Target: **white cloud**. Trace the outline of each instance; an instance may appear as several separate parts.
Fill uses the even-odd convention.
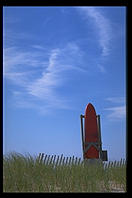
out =
[[[94,24],[96,31],[97,36],[98,34],[98,38],[99,44],[102,49],[102,54],[100,55],[105,56],[109,55],[109,51],[110,51],[109,45],[111,38],[111,27],[110,22],[101,12],[99,8],[95,7],[80,7],[78,8],[77,8],[88,22],[89,19],[92,19],[93,21],[93,26]]]
[[[125,97],[109,97],[105,99],[107,101],[116,105],[119,104],[122,106],[117,106],[105,108],[105,110],[109,111],[110,113],[106,116],[109,118],[113,120],[115,119],[117,120],[122,119],[126,117],[126,108],[125,101]]]
[[[37,109],[42,112],[40,105],[43,109],[56,108],[65,109],[69,108],[68,103],[68,99],[64,99],[57,90],[58,87],[63,86],[67,77],[65,79],[65,71],[71,71],[71,70],[84,72],[84,71],[79,64],[79,61],[81,57],[81,51],[78,46],[74,43],[69,43],[63,48],[58,48],[50,50],[45,54],[44,51],[38,50],[43,48],[43,46],[35,46],[34,51],[24,51],[18,48],[13,47],[4,49],[4,77],[12,82],[19,87],[21,87],[21,94],[13,94],[17,101],[17,106],[23,107],[27,108],[29,103],[29,108]],[[39,103],[41,100],[41,105],[35,104],[36,100]],[[26,99],[26,105],[25,102],[25,97]],[[33,98],[34,100],[30,99]]]
[[[43,46],[39,45],[32,45],[33,48],[40,50],[45,50],[45,48]]]
[[[18,72],[21,70],[23,72],[25,69],[26,71],[27,72],[30,68],[30,72],[33,67],[42,67],[46,64],[46,60],[44,54],[37,51],[25,51],[16,47],[10,47],[3,50],[3,70],[4,75],[7,75],[7,73]]]
[[[54,100],[54,102],[56,97],[57,97],[55,93],[55,88],[56,88],[61,84],[62,80],[62,78],[60,78],[58,74],[62,71],[61,70],[59,62],[57,60],[58,55],[60,55],[60,50],[58,49],[52,49],[49,56],[49,61],[48,61],[46,69],[45,69],[41,72],[41,76],[33,81],[27,88],[28,92],[32,95],[39,98],[40,99],[45,99],[49,101]]]
[[[109,97],[105,99],[108,101],[114,103],[124,103],[125,101],[125,97]]]
[[[76,8],[82,17],[83,20],[86,21],[86,26],[88,27],[88,31],[90,31],[91,30],[93,34],[92,35],[90,38],[93,42],[92,46],[93,44],[96,50],[97,47],[98,49],[98,54],[95,58],[97,63],[96,64],[96,65],[100,72],[105,74],[106,73],[105,64],[110,54],[111,48],[111,43],[113,35],[112,30],[113,27],[111,22],[105,15],[101,8],[97,7],[93,7],[87,6],[85,7],[81,6],[83,7],[78,7]],[[96,45],[94,44],[97,43]]]
[[[65,48],[61,49],[57,48],[52,50],[51,51],[49,55],[49,60],[47,66],[47,68],[42,72],[40,77],[36,79],[29,85],[27,89],[30,94],[41,99],[47,99],[50,104],[50,106],[53,101],[54,105],[59,106],[59,105],[64,108],[65,106],[63,102],[66,102],[57,94],[56,90],[58,87],[63,86],[64,81],[65,71],[72,70],[84,72],[84,70],[76,66],[76,61],[75,59],[73,63],[73,60],[69,59],[69,57],[73,56],[72,59],[74,58],[73,53],[76,57],[77,53],[79,54],[79,48],[74,44],[68,44]]]
[[[119,106],[107,108],[104,110],[112,111],[110,112],[112,113],[108,114],[108,118],[113,119],[121,119],[126,117],[126,106],[125,105],[123,106]]]

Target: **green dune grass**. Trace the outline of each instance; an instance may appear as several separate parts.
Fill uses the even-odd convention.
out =
[[[110,162],[106,164],[102,163],[90,163],[74,157],[70,158],[66,158],[62,156],[48,156],[46,155],[42,160],[40,156],[38,157],[33,157],[29,154],[25,156],[17,153],[11,153],[3,157],[3,192],[126,192],[126,162],[122,160],[120,161]]]

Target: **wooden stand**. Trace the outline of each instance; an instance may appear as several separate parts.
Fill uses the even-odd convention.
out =
[[[97,115],[97,121],[98,129],[99,143],[98,141],[99,149],[99,160],[106,161],[108,161],[107,152],[106,150],[102,150],[102,146],[101,135],[101,130],[100,119],[100,115]],[[81,130],[82,144],[83,155],[83,159],[85,159],[84,156],[84,150],[85,152],[84,147],[85,142],[84,139],[84,135],[83,122],[83,118],[85,118],[85,116],[84,115],[80,115],[81,126]]]

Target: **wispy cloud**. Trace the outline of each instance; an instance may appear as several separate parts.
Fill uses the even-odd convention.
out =
[[[32,45],[32,47],[38,50],[45,50],[45,48],[43,46],[39,45]]]
[[[29,93],[30,94],[37,97],[41,99],[45,99],[49,100],[54,99],[55,95],[53,92],[54,92],[54,90],[60,82],[59,76],[58,75],[59,71],[57,71],[56,63],[56,59],[59,53],[59,50],[57,49],[53,50],[51,51],[53,52],[51,52],[47,66],[47,68],[41,72],[41,76],[33,81],[27,88],[27,89]]]
[[[19,48],[15,47],[8,47],[3,50],[3,73],[5,78],[9,79],[16,84],[23,87],[28,85],[31,79],[38,75],[45,66],[47,62],[47,61],[43,53],[41,53],[37,51],[25,51]]]
[[[92,19],[93,23],[93,24],[95,27],[96,34],[98,35],[98,38],[100,46],[102,49],[102,54],[100,55],[105,56],[107,56],[109,53],[109,43],[111,39],[111,27],[110,22],[101,12],[99,8],[95,7],[79,7],[79,9],[83,15],[84,15],[86,20]]]
[[[125,103],[125,97],[109,97],[105,99],[107,100],[105,101],[108,101],[114,103]]]
[[[116,120],[114,119],[121,119],[126,117],[126,109],[125,104],[124,106],[120,106],[116,107],[106,108],[105,110],[111,111],[112,112],[108,114],[108,118]]]
[[[96,7],[91,7],[87,6],[89,7],[78,7],[77,9],[81,15],[83,19],[87,22],[88,27],[93,27],[95,31],[93,32],[95,35],[94,41],[95,40],[97,40],[99,46],[101,50],[100,59],[100,63],[98,58],[98,62],[97,66],[102,73],[105,73],[106,71],[104,66],[103,63],[105,59],[104,58],[108,56],[110,53],[110,42],[112,38],[112,29],[111,24],[108,18],[102,13],[100,8]],[[90,26],[89,26],[90,22],[92,22]]]
[[[50,51],[48,63],[46,69],[42,71],[41,76],[33,81],[28,87],[27,89],[29,94],[30,94],[40,99],[48,101],[48,106],[50,105],[51,107],[55,106],[58,108],[64,108],[62,109],[69,108],[67,102],[56,90],[57,88],[61,86],[63,87],[65,76],[65,71],[71,71],[71,70],[84,72],[84,70],[76,65],[78,61],[74,60],[73,62],[74,56],[76,56],[78,52],[80,52],[78,47],[74,44],[68,44],[65,48],[61,49],[57,48]],[[69,59],[68,57],[73,57]]]
[[[65,71],[69,71],[73,70],[78,72],[84,72],[85,71],[78,62],[81,57],[81,51],[79,47],[74,43],[69,43],[63,48],[57,48],[50,50],[45,54],[45,51],[41,45],[34,45],[31,47],[35,50],[28,51],[24,51],[21,49],[13,47],[4,49],[4,77],[23,89],[19,93],[14,90],[14,96],[17,100],[16,105],[25,108],[32,108],[37,109],[43,113],[53,108],[66,109],[70,108],[68,104],[68,99],[63,98],[63,96],[57,91],[58,87],[63,86],[66,79],[65,75]],[[43,112],[41,107],[43,107],[44,111]],[[25,102],[25,97],[26,99],[26,105]]]
[[[107,100],[110,104],[110,106],[112,102],[113,105],[116,105],[116,106],[113,107],[113,106],[111,107],[106,108],[104,109],[110,112],[110,113],[106,116],[112,120],[117,120],[122,119],[126,117],[126,108],[125,101],[125,97],[108,97],[107,99],[106,97],[106,102]],[[120,106],[118,106],[117,107],[117,103],[119,105],[120,103]]]

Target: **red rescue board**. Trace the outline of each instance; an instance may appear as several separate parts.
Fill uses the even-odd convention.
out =
[[[84,158],[92,159],[97,158],[99,158],[99,152],[98,145],[99,139],[98,132],[97,119],[95,110],[92,104],[90,103],[86,106],[85,115],[85,133],[84,150]]]

